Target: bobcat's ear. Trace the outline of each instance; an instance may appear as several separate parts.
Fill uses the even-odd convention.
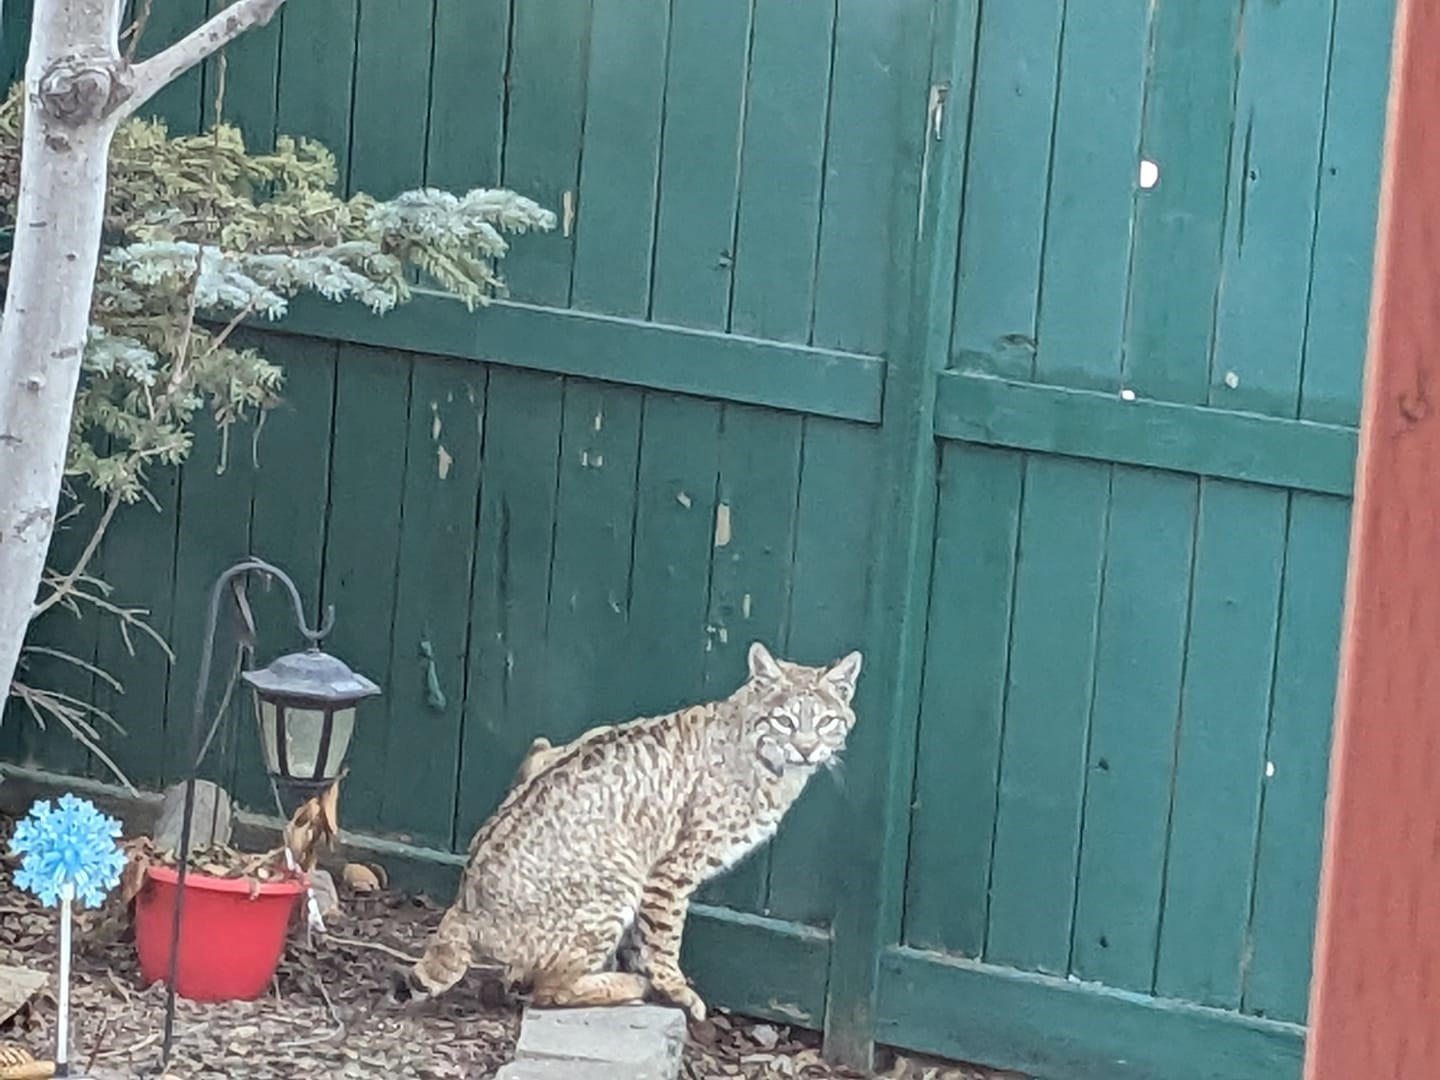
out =
[[[824,680],[838,692],[847,705],[850,702],[854,694],[862,664],[862,654],[858,651],[853,651],[832,665],[823,676]]]
[[[782,677],[782,672],[775,659],[763,643],[756,641],[751,644],[748,654],[748,662],[751,678],[758,681],[776,681]]]

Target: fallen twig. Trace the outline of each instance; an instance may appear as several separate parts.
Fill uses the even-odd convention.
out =
[[[359,940],[331,933],[323,935],[324,940],[344,945],[377,951],[411,965],[418,963],[420,958],[408,955],[396,949],[382,943]]]

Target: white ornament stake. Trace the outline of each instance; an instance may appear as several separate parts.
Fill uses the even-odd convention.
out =
[[[14,884],[37,895],[46,906],[60,905],[58,1015],[55,1077],[70,1077],[68,1062],[70,1031],[70,976],[72,945],[72,905],[77,901],[89,908],[101,907],[106,893],[117,884],[126,859],[116,843],[122,831],[118,822],[98,811],[91,803],[66,793],[54,807],[47,799],[34,804],[29,815],[17,825],[9,847],[23,859]]]
[[[57,1076],[68,1076],[70,975],[72,946],[72,904],[74,897],[73,886],[68,882],[60,887],[60,939],[57,1035],[56,1068]]]

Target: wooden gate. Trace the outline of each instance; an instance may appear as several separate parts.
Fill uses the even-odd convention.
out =
[[[842,784],[817,783],[773,845],[708,891],[687,945],[706,992],[732,1007],[825,1028],[833,1051],[859,1058],[873,1039],[1069,1080],[1298,1077],[1392,12],[1386,0],[1156,4],[1147,0],[293,0],[279,23],[231,49],[225,112],[261,144],[278,131],[317,136],[337,151],[349,186],[383,196],[420,183],[459,188],[504,182],[561,211],[564,229],[516,244],[511,301],[476,314],[430,295],[385,318],[309,302],[260,344],[287,367],[288,399],[256,443],[234,432],[224,470],[208,434],[181,475],[157,484],[164,515],[132,510],[104,546],[103,573],[168,629],[178,657],[168,673],[152,651],[131,661],[111,630],[53,621],[43,632],[114,669],[127,683],[117,757],[138,781],[159,782],[192,691],[205,586],[226,563],[250,551],[282,564],[341,620],[332,647],[387,688],[356,738],[347,820],[449,866],[498,797],[528,741],[730,690],[753,638],[809,662],[865,647],[861,723]],[[41,738],[11,714],[0,734],[4,756],[77,772],[88,767],[62,739]],[[251,805],[265,805],[259,769],[243,726],[220,771]],[[162,111],[188,129],[208,120],[213,94],[198,75],[167,91]],[[152,48],[203,13],[204,0],[161,0],[152,21]],[[268,629],[261,657],[291,644]]]

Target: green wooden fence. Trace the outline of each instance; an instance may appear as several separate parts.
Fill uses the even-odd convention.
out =
[[[292,0],[279,23],[231,48],[225,111],[261,144],[278,130],[318,136],[337,151],[350,187],[384,195],[422,183],[458,188],[504,182],[563,212],[564,230],[520,243],[508,264],[513,300],[476,314],[430,295],[386,318],[309,302],[260,343],[288,368],[288,399],[258,438],[203,436],[182,475],[157,481],[162,515],[136,508],[114,526],[101,566],[123,596],[150,607],[177,651],[169,671],[152,648],[130,660],[113,630],[53,617],[41,632],[117,671],[128,692],[71,684],[112,702],[129,735],[112,743],[123,767],[149,785],[167,779],[193,687],[205,588],[222,566],[251,551],[281,564],[340,617],[332,647],[387,688],[363,717],[344,799],[348,825],[453,853],[495,804],[527,742],[729,691],[755,637],[808,662],[865,647],[861,722],[843,779],[817,783],[771,846],[708,890],[687,946],[702,987],[724,1004],[825,1029],[833,1051],[857,1057],[873,1039],[1069,1080],[1299,1077],[1392,12],[1390,0],[1178,3],[1103,0]],[[63,738],[40,736],[10,715],[0,737],[9,759],[94,771]],[[245,726],[216,768],[252,806],[267,799]],[[184,128],[209,119],[213,72],[168,89],[158,108]],[[152,48],[203,14],[205,0],[156,0]],[[291,644],[278,597],[258,596],[262,659]],[[24,11],[5,10],[12,69]]]

